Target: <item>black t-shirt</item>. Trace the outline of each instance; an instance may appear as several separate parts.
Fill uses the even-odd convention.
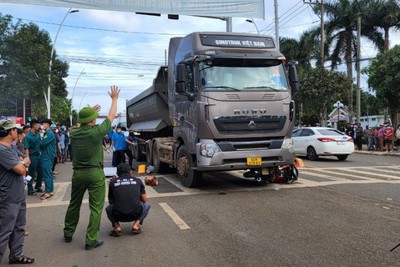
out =
[[[114,205],[114,209],[124,214],[130,214],[134,213],[140,215],[142,211],[140,195],[146,193],[144,184],[140,179],[133,177],[129,175],[123,175],[119,177],[111,180],[109,186],[109,191],[108,195],[109,203]]]

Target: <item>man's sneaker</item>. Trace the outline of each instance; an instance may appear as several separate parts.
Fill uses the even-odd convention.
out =
[[[70,237],[64,236],[64,240],[66,243],[70,243],[72,241],[72,237]]]
[[[96,240],[96,242],[95,243],[91,245],[87,244],[85,246],[85,250],[90,250],[101,246],[101,244],[102,246],[104,242],[101,240]]]

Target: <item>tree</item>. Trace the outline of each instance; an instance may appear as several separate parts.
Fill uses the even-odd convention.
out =
[[[314,40],[310,36],[310,32],[306,32],[301,35],[299,42],[295,39],[291,38],[286,38],[284,37],[280,39],[280,49],[284,56],[286,57],[287,61],[298,61],[298,65],[304,68],[312,67],[311,66],[310,60],[316,57],[315,48],[315,44]]]
[[[4,63],[0,67],[2,75],[0,79],[0,94],[8,96],[0,105],[4,107],[4,103],[13,99],[20,99],[24,98],[31,99],[32,103],[32,116],[38,118],[45,118],[47,113],[44,96],[45,91],[47,94],[48,78],[48,72],[51,49],[52,49],[50,36],[47,31],[40,30],[38,26],[32,23],[23,25],[20,21],[15,24],[11,23],[12,16],[6,16],[2,17],[0,13],[0,53]],[[62,121],[69,117],[69,111],[64,106],[70,106],[70,102],[66,98],[68,94],[65,83],[63,79],[68,76],[68,63],[56,59],[56,52],[53,59],[52,76],[52,119],[55,121]],[[0,108],[0,112],[6,112]]]
[[[400,5],[398,0],[374,0],[369,3],[368,11],[369,10],[373,11],[372,16],[369,16],[369,20],[365,23],[370,26],[366,28],[373,28],[375,27],[382,28],[384,32],[384,44],[383,51],[389,50],[389,32],[391,28],[395,28],[400,29]]]
[[[339,64],[341,64],[344,58],[347,69],[346,73],[351,80],[353,76],[353,71],[352,66],[355,55],[357,44],[356,32],[357,30],[357,18],[360,14],[362,23],[361,30],[361,35],[371,41],[379,51],[383,51],[383,43],[384,43],[381,32],[376,27],[372,27],[368,22],[371,22],[371,18],[374,14],[375,11],[368,0],[363,1],[351,0],[332,0],[324,3],[324,10],[327,20],[324,26],[326,36],[325,55],[332,51],[327,59],[331,61],[331,69],[336,69]],[[352,85],[348,88],[347,101],[350,103],[349,108],[350,113],[352,113],[353,93],[353,87]],[[311,32],[317,42],[320,35],[320,27],[315,27]],[[315,13],[320,14],[320,6],[317,4],[314,8]]]
[[[311,68],[307,69],[300,69],[300,75],[301,87],[299,92],[295,95],[296,105],[303,104],[304,115],[309,117],[313,115],[317,116],[320,122],[326,119],[322,114],[326,114],[326,111],[332,107],[335,102],[339,100],[344,103],[346,103],[346,94],[347,90],[351,85],[351,81],[342,73],[327,70],[319,68]]]
[[[395,47],[385,52],[379,53],[376,58],[371,61],[368,67],[363,69],[363,72],[369,75],[368,81],[368,85],[375,90],[377,98],[382,100],[386,106],[388,106],[391,119],[394,124],[397,125],[397,113],[399,112],[400,100],[400,75],[398,70],[400,69],[400,46],[396,45]]]

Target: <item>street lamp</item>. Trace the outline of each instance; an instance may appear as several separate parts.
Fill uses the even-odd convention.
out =
[[[258,34],[260,34],[260,32],[256,24],[253,19],[246,19],[246,22],[252,23],[255,27],[257,31]]]
[[[65,15],[58,28],[54,41],[51,52],[49,65],[48,84],[48,90],[47,95],[44,93],[46,104],[47,105],[48,119],[50,119],[51,115],[50,99],[51,97],[51,73],[53,57],[55,49],[56,42],[61,28],[63,25],[66,18],[68,14],[73,13],[79,12],[79,10],[72,10],[72,8],[71,7]]]
[[[335,108],[336,106],[337,110],[337,127],[336,127],[339,131],[339,121],[340,113],[340,109],[344,107],[342,103],[339,101],[337,101],[334,105]]]
[[[73,111],[73,103],[74,95],[76,87],[77,84],[81,76],[81,75],[85,74],[84,70],[86,69],[83,69],[79,74],[74,85],[74,86],[71,99],[71,103],[70,118],[70,126],[72,126],[72,121],[73,115],[72,117]]]

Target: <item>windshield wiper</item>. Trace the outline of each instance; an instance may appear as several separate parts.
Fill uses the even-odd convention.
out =
[[[216,88],[229,89],[235,91],[242,91],[239,89],[227,86],[207,86],[202,88],[207,89],[208,89],[212,88],[210,89]]]

